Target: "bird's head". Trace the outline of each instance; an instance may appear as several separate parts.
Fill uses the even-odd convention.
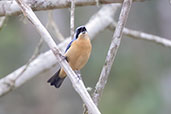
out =
[[[85,26],[81,26],[77,28],[75,32],[75,39],[80,38],[88,38],[88,34]]]

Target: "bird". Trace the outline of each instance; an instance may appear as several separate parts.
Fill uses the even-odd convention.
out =
[[[69,64],[72,69],[72,70],[76,71],[80,71],[85,65],[87,63],[91,53],[92,47],[91,43],[87,30],[85,26],[80,26],[75,30],[74,37],[68,45],[65,51],[64,57]],[[67,75],[64,70],[65,69],[61,68],[46,82],[50,83],[51,86],[56,86],[54,87],[59,88],[63,82],[65,78]]]

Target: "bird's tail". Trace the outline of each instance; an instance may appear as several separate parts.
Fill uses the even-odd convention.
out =
[[[62,78],[59,77],[60,69],[59,70],[59,71],[54,74],[47,82],[50,83],[51,86],[56,86],[54,87],[59,88],[64,80],[65,78],[66,77]]]

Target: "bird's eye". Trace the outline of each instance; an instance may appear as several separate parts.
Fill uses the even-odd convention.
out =
[[[85,27],[84,28],[83,26],[82,31],[87,31]]]

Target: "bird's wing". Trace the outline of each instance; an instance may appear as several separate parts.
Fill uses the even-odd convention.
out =
[[[72,40],[68,45],[65,51],[65,54],[71,46],[74,40]]]

